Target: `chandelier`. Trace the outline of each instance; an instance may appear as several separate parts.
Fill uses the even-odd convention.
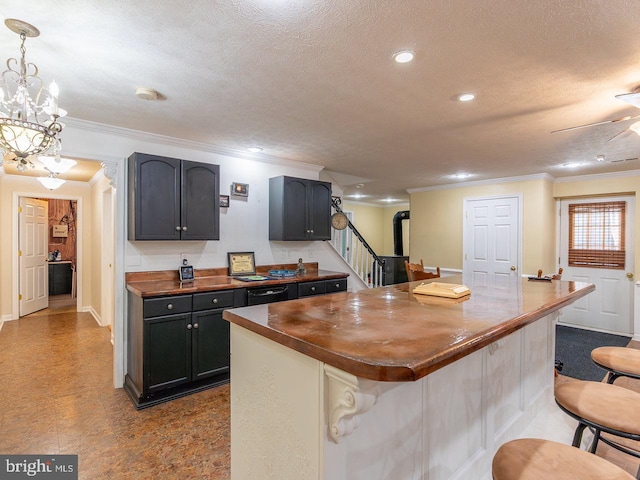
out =
[[[35,167],[30,157],[34,155],[45,154],[59,156],[61,148],[58,136],[64,125],[57,121],[67,113],[58,106],[59,89],[53,81],[47,90],[38,74],[37,65],[25,61],[25,41],[27,37],[38,37],[40,32],[37,28],[25,22],[14,19],[6,19],[5,24],[8,28],[19,35],[21,39],[21,59],[9,58],[6,63],[7,67],[0,80],[0,149],[4,150],[5,156],[0,158],[0,166],[6,161],[14,161],[19,171]]]

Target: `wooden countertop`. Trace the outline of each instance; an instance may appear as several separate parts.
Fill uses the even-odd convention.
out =
[[[305,275],[299,275],[271,280],[245,282],[230,276],[226,275],[226,269],[212,269],[208,271],[196,271],[196,280],[189,282],[179,282],[177,271],[153,272],[138,272],[131,274],[127,274],[127,289],[140,297],[149,297],[185,294],[242,288],[248,288],[320,280],[338,279],[348,277],[347,273],[322,270],[317,269],[317,263],[305,264],[307,271]],[[291,267],[291,265],[257,267],[257,274],[268,275],[268,269],[288,269],[282,267]]]
[[[471,295],[456,300],[412,294],[412,290],[422,282],[407,283],[356,292],[344,292],[277,303],[228,310],[223,313],[223,318],[273,341],[359,377],[380,381],[415,381],[569,304],[591,292],[596,288],[592,284],[565,281],[535,282],[519,278],[512,279],[512,285],[502,289],[477,286],[457,275],[434,280],[443,283],[466,284],[471,290]]]

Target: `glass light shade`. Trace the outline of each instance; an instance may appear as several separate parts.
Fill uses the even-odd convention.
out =
[[[66,172],[78,163],[76,161],[69,159],[52,156],[38,156],[38,161],[42,163],[48,171],[52,172],[56,174],[61,174]]]
[[[628,127],[630,130],[639,135],[640,135],[640,122],[637,122]]]
[[[67,181],[63,179],[58,178],[51,176],[48,177],[37,177],[37,178],[42,184],[45,188],[52,190],[54,190],[58,188]]]
[[[19,157],[25,157],[42,153],[50,149],[55,139],[55,134],[47,130],[44,126],[29,122],[4,118],[0,118],[0,148],[8,152],[14,153]]]

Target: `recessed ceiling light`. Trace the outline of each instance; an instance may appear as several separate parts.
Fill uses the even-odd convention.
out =
[[[600,162],[604,162],[605,160],[605,155],[597,155],[596,158],[597,161]]]
[[[468,173],[457,173],[459,174],[455,174],[451,175],[452,178],[459,179],[463,179],[471,177],[472,175]]]
[[[475,94],[471,93],[464,93],[459,95],[458,95],[457,99],[462,102],[466,102],[471,101],[475,99]]]
[[[248,147],[247,150],[253,153],[258,153],[264,150],[263,149],[263,148],[256,146],[252,147]]]
[[[397,201],[396,199],[392,198],[385,198],[380,201],[382,201],[388,203],[394,202]]]
[[[405,51],[400,51],[395,53],[393,56],[394,60],[398,63],[407,63],[412,61],[415,55],[413,51],[403,50]]]

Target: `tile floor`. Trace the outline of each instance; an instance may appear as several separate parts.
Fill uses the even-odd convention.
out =
[[[16,321],[5,322],[0,335],[0,454],[78,453],[79,457],[79,479],[205,479],[228,480],[230,476],[229,406],[229,386],[223,386],[137,412],[122,389],[114,389],[112,385],[112,348],[108,329],[99,327],[89,313],[60,313],[48,309],[47,313],[34,314]]]
[[[59,306],[10,322],[5,322],[0,334],[0,454],[79,454],[79,479],[205,479],[230,480],[229,385],[222,386],[137,412],[122,389],[114,389],[112,385],[112,348],[108,329],[99,327],[90,314],[73,312],[67,307]],[[635,475],[640,462],[602,444],[597,452]],[[640,381],[619,379],[618,384],[640,391]],[[640,343],[632,342],[631,347],[640,348]],[[565,377],[559,377],[559,381],[573,381]]]

